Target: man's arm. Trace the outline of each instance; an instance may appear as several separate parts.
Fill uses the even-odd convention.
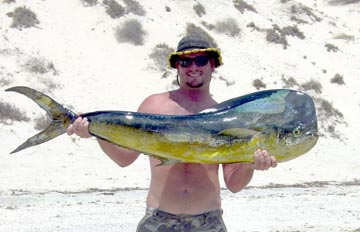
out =
[[[97,138],[97,140],[102,150],[117,164],[121,167],[125,167],[129,165],[135,161],[138,157],[139,153],[134,151],[123,148],[116,145],[108,142],[104,140]],[[80,117],[76,119],[74,123],[70,125],[67,129],[67,134],[70,135],[75,134],[82,138],[88,138],[92,137],[88,130],[89,123],[87,119]]]
[[[135,151],[129,150],[116,145],[101,139],[97,139],[98,142],[102,150],[117,164],[121,167],[125,167],[131,164],[138,158],[140,153]],[[147,113],[155,113],[162,109],[163,95],[152,95],[144,100],[138,109],[138,112]],[[89,123],[87,119],[79,117],[75,121],[74,123],[70,125],[67,129],[67,134],[70,135],[75,134],[82,138],[88,138],[92,137],[88,130]]]
[[[232,192],[238,192],[242,190],[251,180],[253,176],[254,170],[267,170],[271,167],[277,167],[277,162],[275,157],[269,155],[267,151],[263,150],[257,150],[254,155],[255,157],[255,163],[245,163],[223,164],[224,180],[227,188]]]
[[[140,153],[135,151],[126,149],[113,144],[106,141],[105,140],[97,139],[98,142],[103,151],[117,164],[121,167],[125,167],[130,165],[131,164],[139,157]]]

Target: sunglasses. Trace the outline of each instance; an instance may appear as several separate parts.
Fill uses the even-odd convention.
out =
[[[204,66],[208,63],[209,59],[209,57],[207,56],[198,56],[194,58],[187,57],[181,58],[178,59],[178,61],[180,66],[185,67],[189,67],[192,63],[194,61],[196,65],[200,67],[200,66]]]

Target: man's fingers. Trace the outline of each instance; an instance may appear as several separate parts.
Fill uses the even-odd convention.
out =
[[[255,153],[255,169],[259,169],[260,167],[260,161],[261,159],[260,158],[261,154],[259,154],[259,150],[258,149]]]
[[[82,138],[87,138],[91,137],[91,135],[88,130],[89,123],[87,119],[88,118],[84,118],[78,117],[67,129],[66,131],[68,135],[71,135],[75,134]]]
[[[275,168],[277,165],[277,161],[275,157],[273,156],[269,157],[271,158],[271,167]]]
[[[277,162],[275,157],[274,156],[270,156],[268,152],[266,150],[262,150],[258,149],[255,153],[255,157],[254,168],[257,170],[267,170],[271,167],[275,167],[277,166]]]
[[[80,127],[81,134],[83,138],[87,138],[92,136],[89,133],[88,129],[89,123],[87,119],[88,118],[84,118],[81,122]]]
[[[270,156],[269,155],[267,151],[263,151],[264,160],[265,160],[264,166],[264,170],[265,170],[269,169],[272,165],[272,161]]]
[[[263,170],[265,165],[265,160],[261,150],[258,149],[255,153],[255,169],[259,170]]]
[[[66,131],[69,136],[73,135],[74,133],[73,128],[73,124],[71,124],[67,129]]]

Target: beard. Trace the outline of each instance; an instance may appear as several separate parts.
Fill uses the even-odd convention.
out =
[[[201,75],[193,77],[189,76],[185,79],[185,83],[187,86],[187,87],[195,89],[196,88],[200,88],[205,84],[205,80],[203,76]]]
[[[205,83],[201,80],[202,81],[196,80],[190,80],[192,81],[187,81],[186,84],[188,87],[193,88],[201,88],[204,84]]]

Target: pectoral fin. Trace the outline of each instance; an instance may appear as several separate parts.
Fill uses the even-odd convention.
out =
[[[180,163],[180,161],[176,160],[174,160],[163,158],[156,157],[157,159],[161,161],[161,163],[155,166],[163,166],[173,164]]]
[[[254,136],[260,133],[259,132],[259,131],[254,130],[245,128],[231,128],[229,129],[224,130],[220,132],[219,131],[219,135],[223,135],[232,136],[240,138],[249,138]]]
[[[150,154],[145,154],[144,152],[144,154],[157,159],[161,162],[155,166],[163,166],[172,164],[181,163],[181,161],[177,160],[169,159],[157,156]]]

